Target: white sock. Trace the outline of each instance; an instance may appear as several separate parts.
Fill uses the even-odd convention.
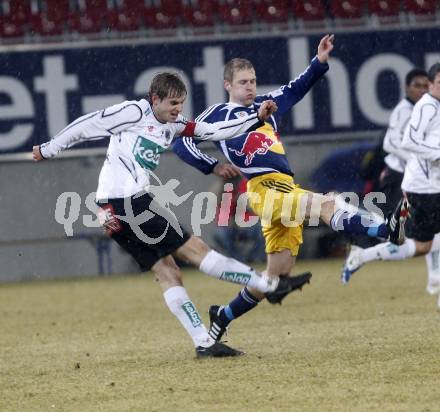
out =
[[[190,299],[184,287],[180,286],[174,286],[164,292],[164,298],[167,305],[170,310],[177,318],[193,340],[195,347],[199,346],[208,347],[213,345],[214,341],[208,334],[207,330],[202,321],[194,305]]]
[[[416,248],[414,240],[410,239],[406,239],[404,244],[400,246],[395,245],[389,242],[379,244],[373,247],[362,250],[360,257],[361,263],[365,263],[376,260],[403,260],[414,256]]]
[[[276,287],[278,283],[277,278],[271,278],[256,271],[250,267],[232,258],[227,257],[211,249],[207,254],[201,263],[199,269],[206,274],[228,282],[242,284],[256,289],[263,293],[273,291]]]
[[[427,266],[428,276],[428,288],[431,283],[433,284],[440,283],[440,234],[438,234],[434,237],[432,246],[430,252],[427,254],[425,256]]]

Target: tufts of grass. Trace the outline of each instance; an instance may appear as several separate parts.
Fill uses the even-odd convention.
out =
[[[346,287],[339,283],[340,261],[306,261],[298,264],[297,271],[309,269],[314,273],[311,285],[287,298],[280,308],[265,303],[234,323],[227,338],[232,346],[245,350],[248,356],[236,359],[195,360],[191,341],[165,306],[159,287],[149,276],[9,284],[0,285],[0,411],[229,411],[368,411],[439,411],[440,341],[440,318],[434,297],[425,294],[426,270],[423,258],[405,262],[379,262],[361,269]],[[183,277],[190,295],[207,323],[207,308],[214,303],[227,303],[238,291],[240,287],[223,283],[189,270]]]

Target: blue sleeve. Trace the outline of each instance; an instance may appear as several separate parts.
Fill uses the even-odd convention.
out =
[[[256,103],[260,103],[265,100],[271,99],[277,103],[278,109],[275,115],[280,116],[291,109],[293,105],[294,105],[301,100],[318,80],[328,71],[329,67],[327,63],[321,63],[316,56],[311,62],[311,63],[303,73],[286,85],[281,86],[280,88],[265,95],[261,95],[257,96]]]
[[[198,149],[197,144],[201,142],[196,140],[190,137],[183,136],[183,137],[176,139],[172,149],[177,156],[186,163],[196,168],[200,171],[205,174],[210,174],[218,163],[217,159],[202,152]]]

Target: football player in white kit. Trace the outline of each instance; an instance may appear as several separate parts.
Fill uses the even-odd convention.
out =
[[[411,206],[411,218],[408,222],[407,239],[403,245],[397,246],[389,243],[383,243],[367,249],[355,249],[351,251],[344,266],[342,277],[348,279],[365,263],[375,260],[400,260],[420,255],[425,255],[432,251],[428,264],[428,271],[432,273],[439,270],[438,244],[432,244],[439,242],[436,234],[440,232],[440,69],[440,63],[436,63],[428,70],[429,90],[415,105],[403,136],[402,149],[408,154],[402,184],[402,188]],[[429,293],[440,293],[440,283],[431,282],[428,286]]]
[[[119,245],[133,256],[143,271],[152,270],[161,286],[167,306],[177,318],[193,340],[197,357],[213,357],[236,356],[244,353],[216,341],[210,337],[195,307],[183,286],[181,272],[172,255],[196,265],[204,273],[226,281],[251,285],[268,294],[282,297],[306,284],[310,278],[298,276],[274,281],[239,262],[211,250],[202,240],[191,235],[172,222],[167,209],[163,207],[148,193],[150,173],[158,166],[161,153],[168,149],[174,137],[181,135],[193,135],[200,139],[211,140],[226,139],[260,126],[277,108],[273,101],[264,102],[258,111],[239,119],[212,124],[188,121],[181,114],[186,95],[185,85],[177,74],[164,72],[156,75],[152,81],[147,98],[136,101],[129,101],[80,117],[61,131],[50,141],[33,148],[33,159],[39,161],[54,157],[67,148],[82,141],[106,137],[110,139],[107,155],[100,173],[96,199],[105,220],[103,225],[107,232]]]

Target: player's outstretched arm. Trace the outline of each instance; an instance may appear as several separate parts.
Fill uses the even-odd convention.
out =
[[[254,113],[239,119],[223,121],[214,123],[196,122],[187,122],[184,128],[176,130],[176,134],[193,137],[202,140],[207,140],[216,141],[229,139],[251,130],[254,130],[263,125],[266,120],[277,110],[277,104],[272,100],[267,100],[262,103],[257,114]]]
[[[320,62],[325,64],[328,60],[330,56],[330,54],[334,47],[334,35],[332,34],[326,34],[321,40],[318,46],[317,56]]]
[[[232,164],[228,163],[225,163],[221,164],[219,163],[213,168],[212,173],[222,178],[227,179],[235,177],[240,175],[240,169],[236,166]]]
[[[105,138],[123,131],[136,124],[142,119],[143,113],[143,109],[149,103],[133,102],[126,102],[106,108],[106,109],[87,114],[80,117],[68,125],[49,141],[33,148],[33,158],[37,161],[55,157],[62,151],[72,146],[87,140],[95,140]]]

